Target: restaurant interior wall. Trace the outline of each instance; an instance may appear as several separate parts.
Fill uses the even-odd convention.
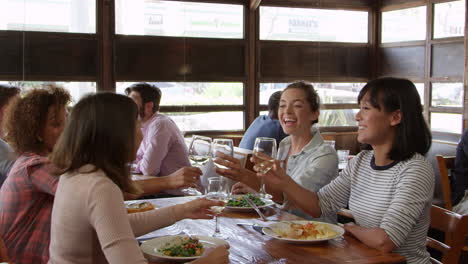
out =
[[[434,83],[465,82],[464,89],[466,91],[466,81],[463,77],[467,70],[467,56],[463,55],[466,36],[442,39],[426,38],[422,40],[380,44],[380,19],[382,11],[425,5],[429,11],[433,9],[433,4],[446,1],[389,1],[327,0],[317,1],[295,0],[284,1],[280,0],[262,1],[259,8],[250,11],[248,1],[228,0],[183,1],[198,3],[218,3],[242,6],[243,12],[242,38],[219,38],[128,35],[116,33],[116,1],[87,0],[79,2],[95,2],[95,31],[82,33],[52,32],[0,28],[0,81],[44,81],[86,83],[93,89],[115,91],[118,83],[142,81],[179,83],[222,82],[243,84],[242,103],[227,105],[164,105],[161,111],[173,113],[184,112],[199,113],[232,111],[242,113],[242,121],[239,128],[221,131],[195,131],[202,134],[240,134],[260,112],[266,110],[266,104],[261,102],[260,88],[262,84],[285,83],[300,79],[325,85],[332,83],[364,83],[377,76],[394,75],[408,78],[424,85],[425,116],[430,120],[432,113],[463,114],[463,121],[468,119],[463,106],[449,107],[431,105],[431,87]],[[293,41],[260,39],[261,8],[286,7],[327,10],[368,11],[367,42],[361,43],[325,41]],[[324,111],[352,110],[357,108],[356,103],[324,103]],[[297,20],[292,22],[297,30],[311,30],[307,27],[311,22]],[[322,128],[326,131],[355,131],[353,126]],[[27,0],[7,0],[12,1],[27,3]],[[429,15],[427,25],[431,32]],[[80,1],[70,0],[75,5]]]

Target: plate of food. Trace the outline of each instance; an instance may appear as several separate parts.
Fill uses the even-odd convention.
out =
[[[155,209],[154,205],[149,202],[140,202],[137,201],[133,202],[127,202],[126,201],[125,206],[127,210],[127,213],[132,213],[143,212]]]
[[[196,236],[176,235],[174,236],[165,236],[159,237],[146,241],[140,247],[147,259],[152,260],[159,260],[163,259],[173,261],[179,261],[183,262],[193,260],[199,258],[205,253],[207,249],[216,247],[222,245],[228,246],[228,243],[224,240],[208,236]]]
[[[315,221],[286,221],[282,222],[274,223],[262,229],[263,233],[266,235],[279,240],[290,243],[304,244],[321,242],[326,241],[337,238],[342,236],[345,232],[343,228],[339,226],[323,222]]]
[[[252,211],[253,209],[244,198],[246,196],[252,200],[258,208],[264,208],[270,206],[274,204],[274,202],[270,200],[262,199],[257,196],[253,194],[247,194],[245,195],[235,195],[231,196],[231,197],[226,204],[225,208],[234,211]]]

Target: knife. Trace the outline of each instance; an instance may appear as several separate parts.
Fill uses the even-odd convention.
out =
[[[264,227],[264,226],[256,225],[258,224],[248,223],[237,223],[238,226],[250,226],[256,231],[263,235],[264,235],[263,231],[262,230]],[[269,228],[267,227],[265,227],[265,228]]]

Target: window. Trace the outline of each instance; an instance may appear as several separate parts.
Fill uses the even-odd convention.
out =
[[[163,113],[170,116],[176,123],[181,131],[185,132],[188,131],[199,131],[216,130],[214,131],[223,130],[229,131],[242,130],[244,127],[244,119],[243,112],[239,111],[221,112],[188,112],[183,111],[179,112],[175,112]]]
[[[331,10],[321,9],[293,8],[260,6],[260,40],[278,40],[301,41],[320,41],[343,42],[368,43],[368,12],[362,11]]]
[[[419,94],[421,100],[421,104],[424,105],[424,83],[414,83],[417,90]]]
[[[464,35],[465,13],[465,1],[461,0],[457,1],[443,3],[439,3],[435,4],[434,9],[434,38],[440,38],[462,36]]]
[[[357,99],[359,92],[366,83],[312,83],[319,95],[321,100],[321,104],[340,104],[347,103],[345,104],[353,103],[357,104]],[[268,100],[272,93],[283,90],[290,83],[260,83],[260,104],[264,105],[268,104]]]
[[[57,32],[90,33],[96,33],[96,0],[0,0],[0,30],[36,31]]]
[[[446,113],[433,113],[435,112],[431,113],[431,129],[435,131],[441,132],[456,133],[461,133],[462,129],[462,115],[460,114]]]
[[[145,0],[116,0],[116,34],[135,35],[170,36],[181,37],[223,38],[234,39],[243,39],[244,17],[244,9],[243,5],[201,3],[173,1]]]
[[[230,83],[212,82],[208,83],[196,82],[151,82],[155,85],[160,88],[162,93],[161,106],[180,106],[180,112],[167,112],[161,111],[165,114],[170,115],[182,131],[231,130],[242,130],[244,126],[244,115],[242,111],[223,111],[222,105],[243,105],[243,83]],[[119,82],[116,86],[116,93],[125,94],[125,88],[135,83],[133,82]],[[219,106],[219,111],[213,111],[209,112],[203,110],[203,106],[212,106],[214,105]],[[194,112],[190,112],[185,109],[186,106],[201,106],[200,111]]]
[[[453,107],[462,107],[463,99],[463,83],[432,83],[432,97],[431,104],[432,106]]]
[[[319,121],[319,125],[322,126],[357,126],[357,121],[356,123],[355,117],[357,113],[360,110],[356,109],[336,109],[338,110],[332,109],[334,110],[321,110],[320,112]]]
[[[19,87],[23,92],[45,84],[54,84],[62,87],[69,91],[71,95],[72,99],[72,105],[78,102],[83,96],[87,94],[96,92],[96,83],[92,82],[46,82],[24,81],[0,81],[0,83],[3,83]]]
[[[382,12],[382,43],[405,41],[424,40],[426,37],[426,9],[425,5],[420,7],[410,8],[392,11]]]
[[[161,106],[205,105],[243,105],[243,83],[218,83],[212,82],[208,83],[194,82],[151,82],[161,89],[162,95],[161,102]],[[116,87],[117,93],[125,94],[125,89],[133,83],[127,83],[119,82]]]

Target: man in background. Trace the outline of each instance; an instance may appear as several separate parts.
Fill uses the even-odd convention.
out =
[[[287,136],[284,132],[279,122],[278,117],[278,113],[279,103],[281,96],[281,91],[277,91],[270,96],[268,104],[268,115],[263,115],[256,118],[252,123],[245,133],[239,145],[240,148],[248,149],[252,150],[257,137],[268,137],[276,139],[277,146],[279,146],[280,141]]]
[[[20,89],[12,86],[0,84],[0,187],[1,187],[9,172],[12,166],[16,159],[16,155],[12,149],[3,139],[4,136],[3,131],[3,121],[5,112],[9,104],[15,97],[19,95]]]
[[[453,170],[452,171],[451,183],[452,195],[452,204],[456,205],[460,203],[464,203],[464,205],[457,206],[464,206],[468,211],[468,192],[465,196],[465,194],[468,190],[468,130],[465,130],[461,137],[456,150],[456,156]],[[457,207],[455,205],[454,207],[454,212]]]
[[[144,188],[145,192],[154,193],[161,191],[171,190],[188,187],[197,187],[197,183],[202,172],[199,168],[191,167],[188,157],[188,150],[181,132],[174,121],[169,117],[160,113],[159,112],[161,97],[161,90],[157,87],[151,84],[145,83],[138,83],[126,88],[125,92],[138,106],[143,138],[138,150],[136,159],[132,166],[133,173],[140,173],[144,175],[158,176],[157,178],[144,181]],[[171,194],[182,194],[179,192],[175,191],[170,191]]]

